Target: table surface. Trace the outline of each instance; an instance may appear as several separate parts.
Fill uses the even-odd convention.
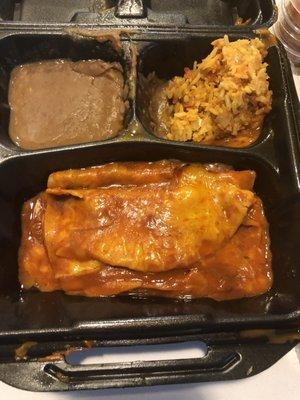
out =
[[[105,400],[151,400],[183,400],[187,399],[192,400],[239,400],[243,399],[248,400],[255,400],[259,398],[277,400],[300,400],[300,344],[290,352],[273,366],[265,371],[252,377],[240,380],[224,382],[192,384],[169,385],[143,388],[110,389],[98,391],[89,391],[58,393],[36,393],[19,390],[0,382],[0,399],[19,400],[90,400],[94,399]],[[190,345],[183,345],[177,351],[173,352],[175,358],[193,357],[193,352],[195,352],[194,356],[199,356],[196,349],[192,350]],[[299,98],[300,100],[300,68],[292,68],[295,82]],[[120,354],[114,353],[114,360],[115,362],[124,360],[124,350],[120,350]],[[103,358],[93,355],[91,350],[92,363],[103,362]],[[139,356],[136,352],[135,356],[137,360],[146,359],[144,354]]]

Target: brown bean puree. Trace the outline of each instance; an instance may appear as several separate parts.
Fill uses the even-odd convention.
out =
[[[122,129],[126,106],[125,97],[126,97],[122,67],[118,62],[108,63],[101,60],[90,60],[73,62],[65,60],[52,60],[18,66],[12,72],[9,90],[9,103],[11,111],[9,134],[13,142],[24,149],[40,149],[107,139],[116,135]]]

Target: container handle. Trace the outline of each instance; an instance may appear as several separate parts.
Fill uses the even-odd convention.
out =
[[[61,391],[91,389],[118,388],[181,383],[203,382],[238,379],[254,375],[264,370],[272,365],[296,345],[289,343],[279,344],[261,343],[257,343],[224,344],[224,343],[209,345],[207,354],[202,358],[152,361],[141,361],[88,365],[69,365],[64,359],[54,362],[32,361],[0,363],[0,380],[6,383],[19,388],[34,391]]]

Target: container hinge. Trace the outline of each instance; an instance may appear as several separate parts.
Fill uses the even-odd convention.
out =
[[[115,13],[116,17],[121,18],[142,18],[146,17],[146,8],[145,8],[142,0],[119,0],[116,9]]]

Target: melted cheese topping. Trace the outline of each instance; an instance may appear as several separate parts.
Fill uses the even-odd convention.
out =
[[[242,189],[235,184],[224,181],[214,173],[208,171],[199,164],[184,167],[167,182],[140,186],[125,186],[91,189],[51,189],[47,191],[47,205],[45,213],[45,242],[51,262],[55,265],[56,272],[59,276],[96,268],[104,264],[123,267],[140,271],[163,271],[189,267],[204,257],[214,252],[227,241],[237,231],[253,201],[254,195],[251,191]]]

